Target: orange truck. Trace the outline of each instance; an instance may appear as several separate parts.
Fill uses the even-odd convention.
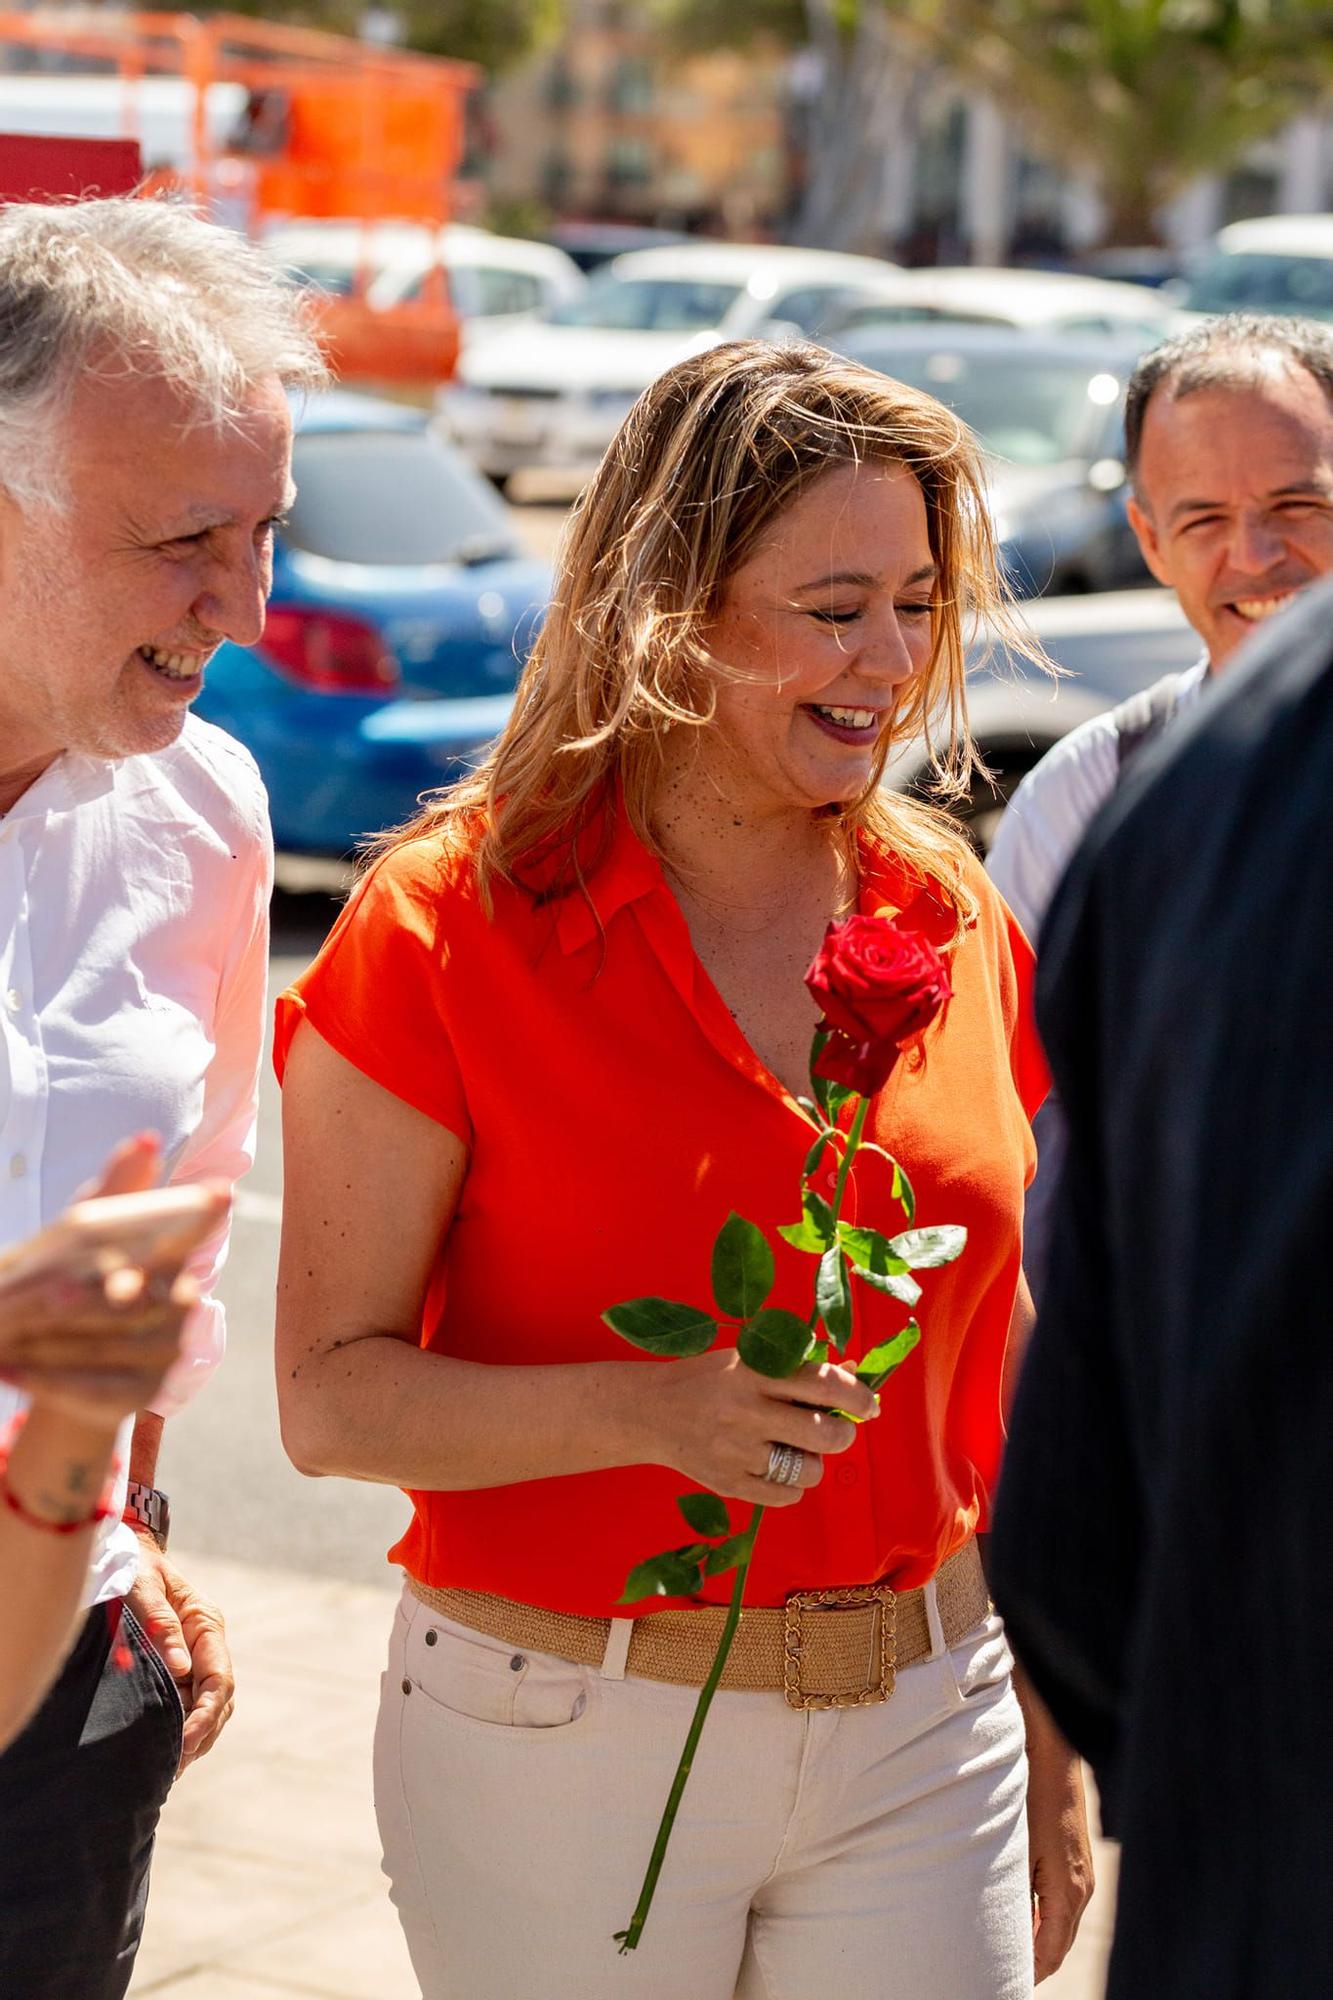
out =
[[[449,219],[463,146],[465,98],[481,78],[470,65],[239,16],[109,12],[43,7],[33,12],[0,11],[0,48],[54,51],[72,66],[59,74],[11,74],[0,79],[0,131],[130,138],[140,143],[151,187],[181,186],[215,214],[259,236],[276,221],[317,217],[361,222],[368,242],[380,223],[410,222],[438,231]],[[366,301],[369,264],[347,296],[318,298],[321,333],[333,366],[343,379],[427,386],[448,379],[456,361],[460,335],[442,267],[437,267],[418,297],[376,311]],[[76,71],[80,61],[96,66],[94,75]]]

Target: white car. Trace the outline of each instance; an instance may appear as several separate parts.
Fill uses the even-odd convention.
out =
[[[576,298],[587,282],[571,259],[554,246],[499,235],[467,225],[450,224],[437,232],[422,224],[386,223],[365,227],[354,222],[306,220],[275,225],[263,239],[271,254],[303,281],[337,297],[351,294],[360,271],[365,270],[367,302],[381,309],[420,295],[427,273],[438,261],[445,271],[450,297],[467,337],[478,321],[490,326],[503,325],[541,313]]]
[[[1026,601],[1019,613],[1062,674],[1054,679],[1018,656],[987,646],[984,634],[975,634],[969,646],[968,709],[971,732],[994,782],[978,776],[970,799],[956,808],[984,852],[988,848],[1003,808],[1022,778],[1061,737],[1085,720],[1112,707],[1171,672],[1183,670],[1203,656],[1203,642],[1187,622],[1172,591],[1153,587]],[[913,792],[928,785],[929,772],[922,744],[906,745],[886,771],[886,783]]]
[[[729,339],[800,334],[818,338],[859,303],[900,294],[905,272],[881,260],[824,251],[698,241],[623,255],[594,272],[582,296],[533,323],[467,343],[454,383],[440,391],[439,406],[449,433],[484,471],[500,481],[519,468],[543,465],[582,471],[596,465],[634,401],[659,374],[692,353]]]
[[[1071,273],[1023,268],[964,266],[917,269],[903,273],[902,297],[881,312],[873,305],[859,309],[848,325],[868,325],[874,320],[936,318],[1009,326],[1046,334],[1119,335],[1141,338],[1146,346],[1168,336],[1175,313],[1174,302],[1143,286]]]
[[[1235,223],[1222,229],[1186,279],[1179,303],[1190,324],[1202,316],[1238,312],[1280,313],[1333,322],[1333,214],[1280,215]]]
[[[465,338],[536,317],[577,299],[586,287],[586,279],[572,259],[556,246],[527,239],[506,237],[465,225],[450,225],[441,236],[441,257],[447,273],[450,296],[464,327]],[[428,253],[420,251],[390,259],[368,290],[368,302],[380,309],[420,296],[431,261]]]

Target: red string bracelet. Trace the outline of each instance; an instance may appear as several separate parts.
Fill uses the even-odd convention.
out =
[[[70,1535],[94,1526],[111,1517],[115,1510],[108,1505],[98,1504],[87,1516],[69,1521],[54,1521],[31,1511],[14,1492],[9,1482],[6,1467],[0,1467],[0,1495],[8,1509],[29,1527],[55,1535]]]
[[[113,1515],[115,1510],[107,1502],[115,1476],[115,1465],[97,1506],[87,1515],[71,1521],[53,1521],[30,1510],[13,1490],[8,1478],[8,1464],[11,1448],[26,1419],[27,1411],[20,1411],[13,1416],[0,1436],[0,1495],[8,1509],[28,1527],[59,1536],[74,1534],[99,1524]]]

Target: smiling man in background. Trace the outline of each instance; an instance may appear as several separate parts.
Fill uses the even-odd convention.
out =
[[[1247,636],[1333,567],[1333,328],[1291,318],[1232,314],[1206,323],[1142,356],[1129,383],[1125,421],[1130,521],[1152,575],[1172,589],[1206,650],[1196,665],[1071,731],[1041,761],[1017,789],[999,828],[987,867],[1034,943],[1056,886],[1095,813],[1114,793],[1122,766],[1180,710],[1189,707]]]
[[[1052,897],[1089,826],[1138,752],[1191,706],[1247,638],[1333,568],[1333,328],[1292,318],[1232,314],[1209,322],[1152,350],[1139,361],[1128,387],[1125,422],[1130,521],[1152,575],[1172,588],[1205,649],[1200,661],[1068,733],[1024,779],[1000,823],[987,868],[1034,944]],[[1047,1255],[1050,1207],[1063,1148],[1063,1127],[1058,1102],[1051,1097],[1034,1124],[1042,1162],[1027,1201],[1024,1262],[1039,1303]]]
[[[285,388],[324,374],[296,296],[240,238],[170,204],[128,198],[0,210],[0,1249],[35,1234],[68,1204],[116,1145],[138,1132],[157,1134],[166,1179],[235,1181],[252,1159],[266,977],[271,848],[263,787],[247,751],[187,713],[211,655],[225,639],[251,645],[262,633],[276,516],[290,503],[291,423]],[[0,1760],[0,1993],[8,2000],[118,2000],[128,1986],[142,1925],[157,1816],[177,1770],[209,1748],[231,1713],[232,1673],[220,1617],[166,1558],[166,1499],[155,1486],[161,1422],[205,1376],[222,1351],[222,1310],[211,1295],[226,1246],[222,1228],[190,1260],[201,1300],[185,1330],[182,1362],[121,1442],[107,1519],[91,1493],[83,1527],[95,1527],[87,1615],[59,1679]],[[36,1537],[70,1530],[59,1509],[21,1503],[3,1488],[16,1531]],[[0,1381],[0,1428],[26,1414],[16,1387]],[[0,1619],[20,1578],[0,1572]]]

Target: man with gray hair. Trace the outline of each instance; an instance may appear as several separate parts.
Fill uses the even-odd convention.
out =
[[[1152,575],[1173,588],[1205,651],[1197,664],[1073,730],[1044,757],[1018,788],[1001,822],[987,865],[992,878],[1035,944],[1051,898],[1093,818],[1116,790],[1122,770],[1177,714],[1188,711],[1245,640],[1333,567],[1333,328],[1300,319],[1236,314],[1209,321],[1145,354],[1131,376],[1126,405],[1126,460],[1133,491],[1128,516]],[[1063,1140],[1058,1105],[1050,1098],[1035,1123],[1041,1163],[1027,1203],[1025,1264],[1039,1300],[1051,1203]]]
[[[187,713],[211,654],[224,639],[250,645],[262,632],[275,522],[291,500],[289,387],[319,383],[324,370],[296,295],[248,244],[173,204],[127,198],[0,210],[0,1249],[33,1234],[62,1210],[117,1144],[138,1131],[156,1133],[168,1181],[235,1180],[251,1162],[265,994],[271,849],[262,784],[247,752]],[[175,1773],[211,1745],[229,1715],[233,1681],[220,1618],[165,1558],[166,1504],[155,1473],[161,1423],[218,1360],[223,1322],[212,1292],[226,1244],[217,1232],[189,1266],[201,1297],[166,1388],[121,1441],[120,1466],[93,1558],[88,1615],[53,1691],[0,1760],[0,1992],[9,2000],[118,2000],[128,1986],[142,1925],[155,1823]],[[59,1529],[3,1488],[9,1509],[34,1536]],[[23,1422],[24,1395],[0,1379],[0,1427]]]
[[[1054,889],[1094,814],[1115,789],[1121,766],[1181,708],[1190,706],[1245,638],[1333,567],[1333,328],[1292,318],[1236,314],[1210,320],[1142,356],[1129,383],[1125,421],[1130,521],[1152,575],[1173,589],[1205,649],[1198,664],[1117,710],[1092,718],[1062,739],[1020,784],[998,829],[988,870],[1034,943]]]

